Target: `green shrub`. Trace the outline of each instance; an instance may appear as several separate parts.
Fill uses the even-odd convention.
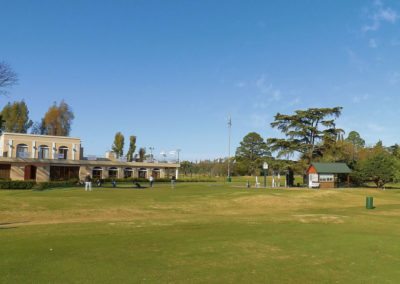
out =
[[[27,190],[31,189],[35,186],[36,182],[34,181],[19,181],[5,180],[1,180],[0,183],[0,189],[16,189]]]
[[[72,179],[74,180],[62,181],[57,181],[41,182],[37,183],[35,187],[36,190],[44,190],[54,188],[69,187],[73,187],[78,186],[80,185],[78,180],[76,179]]]
[[[180,178],[176,181],[179,182],[217,182],[217,180],[216,179],[208,178],[204,178],[200,177],[198,178]]]
[[[111,178],[106,178],[101,180],[104,182],[112,182],[114,179],[117,183],[120,182],[138,182],[149,182],[149,180],[144,178],[115,178],[117,179]],[[96,179],[93,179],[93,182],[96,182]]]

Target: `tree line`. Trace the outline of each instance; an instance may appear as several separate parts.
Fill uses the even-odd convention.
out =
[[[55,101],[39,122],[33,122],[29,117],[29,112],[27,104],[23,100],[21,101],[9,102],[2,110],[0,114],[0,130],[2,131],[20,133],[28,133],[37,134],[61,136],[69,136],[71,130],[71,126],[74,118],[74,114],[70,106],[63,100],[58,105]],[[18,82],[18,77],[16,73],[9,64],[2,61],[0,63],[0,94],[4,95],[8,93],[10,88]]]
[[[146,148],[144,147],[139,148],[138,152],[136,155],[135,152],[137,147],[136,144],[137,137],[133,135],[132,134],[129,138],[129,145],[128,150],[125,156],[124,155],[124,151],[125,139],[124,135],[120,132],[117,132],[114,137],[114,141],[111,147],[112,151],[116,154],[116,158],[120,158],[125,157],[128,162],[136,161],[138,162],[142,162],[149,158],[154,158],[146,154]]]
[[[250,132],[242,140],[236,150],[235,156],[230,159],[224,158],[197,162],[183,161],[181,165],[181,170],[184,175],[191,175],[196,174],[212,176],[226,176],[229,161],[233,175],[260,175],[264,172],[262,166],[264,162],[268,163],[270,173],[292,171],[299,175],[303,175],[308,167],[313,162],[344,162],[352,169],[351,181],[358,186],[372,181],[377,187],[381,187],[390,182],[396,182],[400,180],[400,146],[397,144],[385,147],[381,140],[375,146],[366,146],[365,141],[357,131],[350,131],[346,137],[344,130],[336,126],[336,120],[342,113],[342,107],[334,107],[332,108],[311,108],[304,110],[297,110],[292,114],[285,114],[277,113],[274,117],[274,121],[269,125],[282,133],[282,137],[266,139],[256,132]]]
[[[45,135],[64,136],[68,136],[70,135],[72,123],[74,118],[74,114],[70,106],[63,100],[58,105],[55,101],[53,104],[44,115],[40,122],[33,122],[29,117],[29,110],[27,104],[23,100],[21,101],[10,102],[5,105],[0,114],[2,119],[1,130],[5,132],[26,133]]]

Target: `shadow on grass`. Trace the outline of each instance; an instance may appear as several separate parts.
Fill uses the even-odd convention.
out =
[[[21,222],[10,222],[0,223],[0,230],[5,229],[15,229],[19,227],[16,226],[14,225],[20,224],[27,223],[30,221],[23,221]],[[9,225],[13,225],[15,226],[9,226]]]

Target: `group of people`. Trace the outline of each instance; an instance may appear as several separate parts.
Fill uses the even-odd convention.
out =
[[[85,191],[92,191],[92,177],[88,174],[85,178]],[[171,181],[171,187],[174,188],[175,188],[176,178],[175,176],[172,176]],[[150,176],[149,179],[150,186],[152,189],[155,180],[153,176]],[[100,187],[102,183],[100,179],[97,181],[97,185]],[[112,182],[112,186],[115,187],[116,187],[116,182],[114,179]]]

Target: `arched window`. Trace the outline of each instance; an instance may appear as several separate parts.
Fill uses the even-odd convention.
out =
[[[25,144],[18,144],[16,150],[16,157],[19,158],[28,158],[29,156],[28,150],[28,146]]]
[[[111,169],[110,167],[108,171],[109,175],[109,178],[117,178],[118,176],[118,169],[115,167],[111,167]]]
[[[160,169],[156,168],[152,170],[152,174],[153,178],[157,179],[160,178]]]
[[[58,154],[58,159],[67,159],[68,157],[68,147],[64,146],[60,146],[62,147],[59,147],[59,152],[58,150],[59,156]]]
[[[138,172],[138,177],[141,178],[147,178],[147,169],[145,168],[140,168]]]
[[[102,179],[102,168],[100,167],[94,167],[92,171],[92,178],[95,179]]]
[[[40,145],[38,149],[38,158],[41,159],[49,159],[49,147],[46,145]]]
[[[132,178],[133,176],[133,169],[130,167],[128,167],[124,169],[124,178]]]

